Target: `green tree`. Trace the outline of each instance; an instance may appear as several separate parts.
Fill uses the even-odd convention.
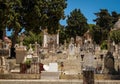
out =
[[[108,39],[109,32],[111,29],[113,25],[112,21],[113,23],[113,18],[112,17],[108,11],[107,9],[100,9],[100,12],[94,14],[98,17],[94,20],[96,23],[96,25],[100,27],[101,37],[101,42]]]
[[[113,19],[112,22],[114,24],[117,22],[120,16],[120,14],[119,14],[115,11],[113,11],[111,15]]]
[[[60,26],[59,33],[60,44],[64,44],[64,40],[66,40],[66,31],[65,26]]]
[[[120,30],[114,30],[116,31],[111,31],[110,34],[110,39],[116,43],[117,45],[120,41]],[[113,24],[115,24],[118,20],[120,16],[120,14],[116,13],[118,12],[113,11],[112,14],[113,20]],[[114,29],[114,26],[113,27]]]
[[[12,40],[11,53],[11,57],[15,57],[15,54],[13,54],[15,49],[14,47],[17,41],[18,36],[18,32],[19,34],[23,28],[23,22],[24,24],[23,19],[22,12],[23,14],[22,8],[23,10],[21,0],[7,0],[9,1],[8,12],[8,16],[7,14],[8,18],[7,23],[7,27],[9,31],[12,30],[12,34],[11,38]]]
[[[108,40],[109,34],[109,33],[111,30],[111,29],[115,23],[117,20],[118,22],[118,19],[120,15],[120,14],[119,14],[114,11],[110,14],[107,9],[100,9],[100,12],[96,13],[95,14],[97,18],[94,20],[96,22],[96,26],[99,26],[100,27],[101,37],[101,42],[100,43],[104,41],[104,40]]]
[[[70,16],[69,14],[67,20],[66,33],[67,33],[69,37],[68,38],[74,37],[75,38],[77,36],[81,36],[87,31],[89,27],[87,23],[87,19],[85,17],[81,12],[80,9],[74,9],[70,14]]]
[[[111,31],[110,34],[110,39],[116,43],[117,45],[120,41],[120,30],[114,30],[116,31]]]
[[[26,30],[34,31],[36,33],[40,31],[38,31],[41,25],[41,29],[47,28],[48,29],[48,33],[56,33],[60,26],[59,22],[60,20],[65,18],[64,13],[64,9],[66,8],[67,4],[66,5],[66,0],[21,0],[23,1],[23,5],[25,9],[26,14],[25,17],[26,24],[25,25]]]
[[[9,1],[7,0],[1,0],[0,3],[0,39],[4,39],[3,38],[6,34],[5,30],[6,30],[7,23],[8,19],[8,13],[9,15],[8,11],[9,5]]]
[[[36,34],[30,31],[31,32],[26,32],[25,34],[26,36],[24,40],[24,44],[28,46],[30,45],[28,44],[34,44],[36,41],[37,43],[42,45],[42,41],[43,37],[42,39],[42,33]]]
[[[101,38],[102,31],[101,33],[101,28],[99,26],[95,25],[91,24],[93,25],[88,25],[90,26],[90,30],[92,37],[93,41],[97,44],[100,44],[101,42],[102,36]]]
[[[44,1],[42,0],[22,0],[22,4],[24,11],[24,17],[23,18],[25,22],[24,26],[26,31],[31,31],[37,33],[41,32],[40,31],[40,28],[39,30],[40,26],[40,21],[41,13],[40,9],[41,11],[41,5],[44,3],[40,3]]]
[[[113,24],[112,23],[113,20],[110,14],[107,9],[100,9],[100,12],[96,13],[95,14],[97,18],[94,20],[96,23],[96,25],[98,25],[104,30],[108,30],[109,32]]]

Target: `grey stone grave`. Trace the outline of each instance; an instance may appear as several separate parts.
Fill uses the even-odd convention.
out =
[[[108,74],[116,74],[116,72],[114,66],[114,57],[111,52],[107,52],[107,53],[104,60],[104,68],[103,73]]]

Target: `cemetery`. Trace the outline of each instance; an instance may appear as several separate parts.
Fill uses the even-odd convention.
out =
[[[65,15],[64,13],[67,6],[67,0],[8,0],[2,0],[0,3],[0,84],[69,84],[67,83],[74,84],[120,84],[120,14],[114,11],[110,13],[107,9],[100,9],[100,12],[94,13],[97,18],[92,20],[96,23],[94,24],[88,24],[87,19],[82,13],[80,9],[74,9],[69,15]],[[62,20],[66,20],[66,25],[61,24]],[[8,32],[11,32],[11,35],[7,35]]]
[[[20,37],[20,43],[15,45],[15,49],[16,57],[15,59],[8,59],[11,53],[10,52],[10,47],[11,43],[10,39],[6,38],[7,41],[4,42],[0,41],[0,79],[44,79],[49,80],[53,79],[55,80],[62,79],[71,80],[69,79],[89,80],[84,78],[84,74],[88,79],[90,77],[87,77],[91,74],[90,78],[92,78],[96,80],[116,80],[120,79],[120,60],[119,62],[120,45],[117,45],[113,43],[110,44],[110,48],[107,50],[101,50],[100,47],[92,42],[92,39],[89,33],[89,31],[87,31],[84,36],[84,40],[82,37],[77,36],[76,39],[76,43],[74,38],[71,38],[71,39],[68,45],[67,46],[66,41],[65,41],[64,45],[59,46],[59,33],[55,35],[50,35],[46,33],[48,32],[44,32],[43,39],[43,44],[42,48],[36,41],[34,44],[29,44],[29,49],[27,49],[28,46],[23,45],[23,36]],[[86,72],[84,71],[93,71],[91,72]]]

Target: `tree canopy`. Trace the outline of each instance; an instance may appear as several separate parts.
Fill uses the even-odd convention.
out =
[[[111,32],[110,33],[110,39],[116,43],[117,45],[120,41],[120,30],[116,30]]]
[[[5,35],[5,29],[7,25],[8,17],[8,8],[9,4],[8,6],[9,2],[8,0],[4,0],[0,1],[0,36],[1,34],[0,39],[4,39],[3,38]]]
[[[25,17],[25,24],[26,22],[25,26],[26,30],[28,30],[33,31],[37,33],[40,27],[43,29],[46,28],[48,29],[48,33],[56,33],[60,25],[59,22],[60,20],[65,18],[64,13],[64,9],[65,9],[67,5],[66,0],[22,0],[23,6],[25,9],[26,14]]]
[[[96,22],[96,26],[94,26],[93,31],[94,31],[95,37],[94,37],[94,41],[95,39],[97,40],[95,41],[99,41],[96,43],[101,43],[105,40],[108,40],[109,34],[109,33],[111,30],[112,27],[113,29],[113,25],[114,25],[117,20],[118,22],[119,16],[119,14],[114,11],[111,13],[109,13],[107,9],[100,9],[100,12],[95,13],[96,17],[97,17],[94,21]],[[95,36],[96,35],[97,35],[99,29],[100,36],[99,34],[100,40],[98,40],[97,39],[97,37]]]
[[[97,44],[101,44],[103,41],[108,39],[109,33],[111,29],[115,23],[118,19],[120,15],[116,12],[114,11],[110,13],[109,12],[107,9],[100,9],[100,11],[96,13],[95,12],[96,18],[94,21],[96,22],[96,25],[90,25],[88,26],[87,20],[86,18],[79,9],[75,9],[70,12],[70,15],[67,16],[67,26],[61,26],[59,22],[61,19],[65,19],[64,11],[67,6],[67,1],[65,0],[1,0],[0,3],[0,34],[3,34],[4,37],[5,33],[5,28],[7,27],[8,30],[12,30],[12,48],[15,45],[18,34],[19,33],[20,33],[22,29],[26,29],[24,30],[28,32],[30,31],[34,33],[35,33],[36,38],[38,33],[39,34],[43,29],[47,28],[49,34],[53,34],[58,32],[59,29],[60,31],[59,30],[60,35],[61,43],[63,43],[65,39],[67,40],[72,37],[81,36],[90,28],[93,39]],[[117,31],[114,31],[111,35],[112,40],[116,40],[116,42],[118,42],[117,40],[119,35]],[[2,36],[0,37],[1,39],[2,37]]]
[[[69,37],[74,37],[75,38],[77,36],[81,36],[87,31],[89,27],[87,23],[87,19],[85,17],[81,12],[80,9],[74,9],[70,14],[70,16],[69,14],[67,20],[66,33],[69,34]]]

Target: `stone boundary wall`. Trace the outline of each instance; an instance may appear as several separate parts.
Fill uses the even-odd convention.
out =
[[[120,80],[120,75],[114,75],[100,74],[94,74],[94,79],[97,80]],[[63,79],[83,79],[83,75],[61,75],[60,78]]]
[[[41,74],[18,74],[12,73],[10,74],[0,74],[0,79],[40,79],[41,78]],[[99,74],[95,74],[94,76],[95,78],[93,79],[98,80],[120,80],[120,75],[111,75]],[[82,80],[83,78],[83,76],[79,74],[80,75],[65,75],[63,74],[59,76],[59,79],[61,79],[65,80],[63,79],[68,80],[72,80],[70,79],[74,80],[72,79],[77,80]]]
[[[0,79],[40,79],[40,74],[14,74],[10,73],[12,74],[0,74]],[[0,84],[1,84],[1,83],[0,82]]]
[[[0,84],[83,84],[83,81],[81,80],[0,80]],[[95,84],[120,84],[120,80],[97,80],[99,81],[95,81]]]

